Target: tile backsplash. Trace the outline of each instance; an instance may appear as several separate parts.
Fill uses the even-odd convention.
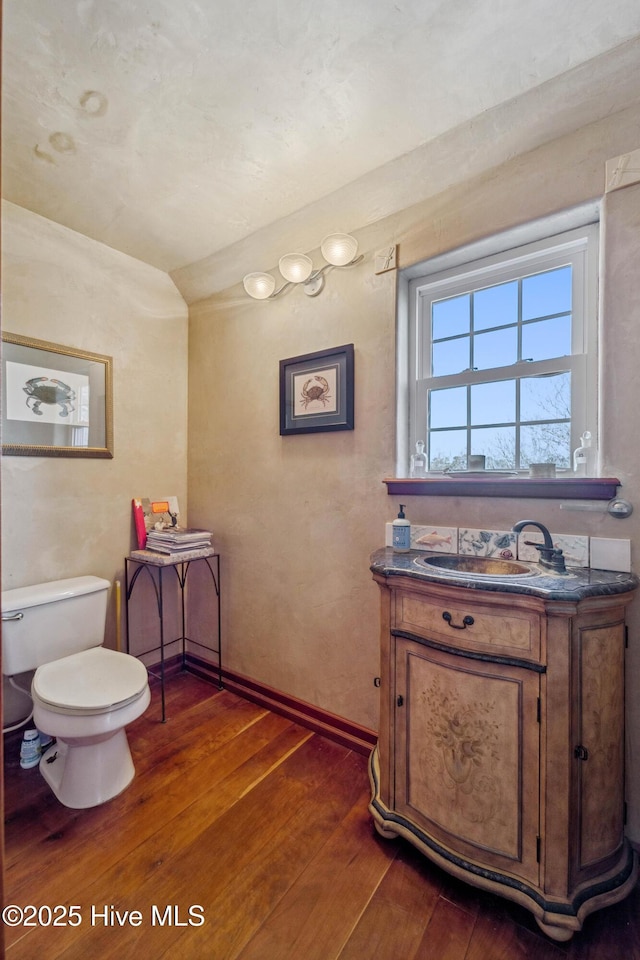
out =
[[[591,559],[590,566],[595,568],[612,570],[622,572],[631,572],[630,540],[623,540],[593,537],[590,542],[591,552]]]
[[[459,554],[483,557],[497,557],[505,559],[515,559],[517,550],[517,535],[510,531],[500,531],[460,528],[458,535]]]
[[[565,560],[566,566],[589,567],[589,538],[584,536],[552,534],[552,540],[555,547],[562,549]],[[538,543],[543,543],[543,535],[534,529],[526,529],[518,535],[518,558],[528,562],[537,562],[539,558],[539,551],[533,546],[528,545],[527,541]]]
[[[413,549],[442,553],[454,553],[485,557],[517,558],[526,562],[536,562],[540,559],[537,549],[526,542],[543,543],[543,535],[534,528],[527,528],[518,535],[510,531],[449,527],[438,524],[411,524],[411,545]],[[562,549],[567,566],[587,567],[625,572],[631,572],[630,540],[592,537],[551,533],[554,546]],[[385,524],[385,545],[392,546],[392,524]]]
[[[458,528],[444,527],[417,526],[411,525],[411,532],[412,548],[447,553],[458,553]]]

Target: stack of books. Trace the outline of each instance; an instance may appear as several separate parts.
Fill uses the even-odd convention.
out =
[[[214,555],[214,549],[211,541],[212,535],[210,531],[189,528],[169,527],[158,530],[149,530],[147,535],[146,548],[131,551],[131,559],[158,565],[166,565],[184,562]]]
[[[147,535],[146,549],[172,555],[199,550],[210,550],[212,535],[210,531],[198,529],[174,527],[157,530],[150,530]]]

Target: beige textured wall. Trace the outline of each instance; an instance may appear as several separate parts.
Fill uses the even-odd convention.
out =
[[[621,536],[631,539],[632,569],[640,576],[640,455],[638,447],[638,419],[640,408],[640,256],[640,182],[607,194],[604,206],[604,248],[602,297],[601,402],[603,473],[623,479],[622,496],[634,503],[635,511],[627,521],[605,520],[589,525],[589,533],[605,536]],[[640,596],[631,606],[629,621],[629,643],[626,660],[626,687],[628,800],[628,835],[640,845]]]
[[[369,553],[383,543],[384,525],[398,510],[380,480],[393,473],[395,416],[395,295],[393,274],[373,275],[372,255],[377,248],[398,241],[402,267],[494,232],[604,195],[606,160],[637,147],[640,110],[631,110],[556,141],[429,201],[357,231],[344,224],[358,235],[366,262],[346,272],[333,271],[321,296],[310,300],[298,289],[272,303],[249,301],[239,286],[190,307],[189,502],[193,521],[213,528],[223,559],[224,657],[228,667],[369,727],[376,728],[378,697],[372,681],[378,670],[378,597],[367,568]],[[640,392],[635,354],[640,350],[637,267],[640,244],[638,225],[639,187],[628,187],[607,197],[605,208],[605,247],[603,349],[604,470],[623,481],[622,493],[639,508],[628,521],[619,521],[600,514],[562,511],[558,502],[502,499],[408,497],[407,515],[413,522],[499,527],[530,515],[559,532],[633,538],[635,567],[639,567],[640,480],[632,427]],[[355,343],[355,431],[280,438],[278,430],[278,360],[350,342]],[[631,835],[640,840],[640,697],[640,616],[637,602],[632,607],[628,678]]]
[[[114,459],[8,457],[2,459],[2,589],[89,573],[112,580],[123,577],[123,558],[132,546],[131,501],[133,496],[177,494],[186,508],[187,309],[168,275],[10,203],[3,203],[3,330],[112,356],[114,376]],[[115,643],[114,602],[110,604],[106,643]]]
[[[211,525],[222,556],[224,585],[224,655],[228,667],[371,727],[377,723],[373,679],[378,669],[373,653],[377,631],[377,596],[366,571],[367,555],[379,545],[388,500],[381,478],[393,469],[394,369],[393,359],[395,276],[390,273],[377,278],[364,266],[332,274],[320,299],[306,298],[299,290],[277,302],[262,305],[243,299],[230,308],[209,301],[193,308],[190,329],[190,433],[189,454],[191,518],[196,524]],[[278,379],[280,359],[354,342],[356,430],[279,437]]]

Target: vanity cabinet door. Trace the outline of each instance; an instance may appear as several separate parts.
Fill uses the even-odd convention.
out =
[[[540,726],[538,716],[540,673],[522,667],[451,654],[405,638],[396,638],[395,754],[396,758],[395,810],[461,862],[469,860],[535,884],[539,881],[538,851]]]
[[[572,727],[574,731],[573,755],[574,775],[573,784],[576,833],[573,860],[573,880],[575,884],[602,872],[616,861],[623,843],[624,777],[624,633],[624,621],[612,622],[612,616],[607,624],[580,624],[575,634],[576,654],[574,661],[572,686],[574,690]]]

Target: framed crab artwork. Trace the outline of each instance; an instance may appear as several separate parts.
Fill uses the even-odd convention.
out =
[[[5,456],[113,457],[112,374],[112,358],[45,341],[4,332],[2,338],[2,451]]]
[[[354,429],[354,344],[341,346],[280,361],[280,435]]]

